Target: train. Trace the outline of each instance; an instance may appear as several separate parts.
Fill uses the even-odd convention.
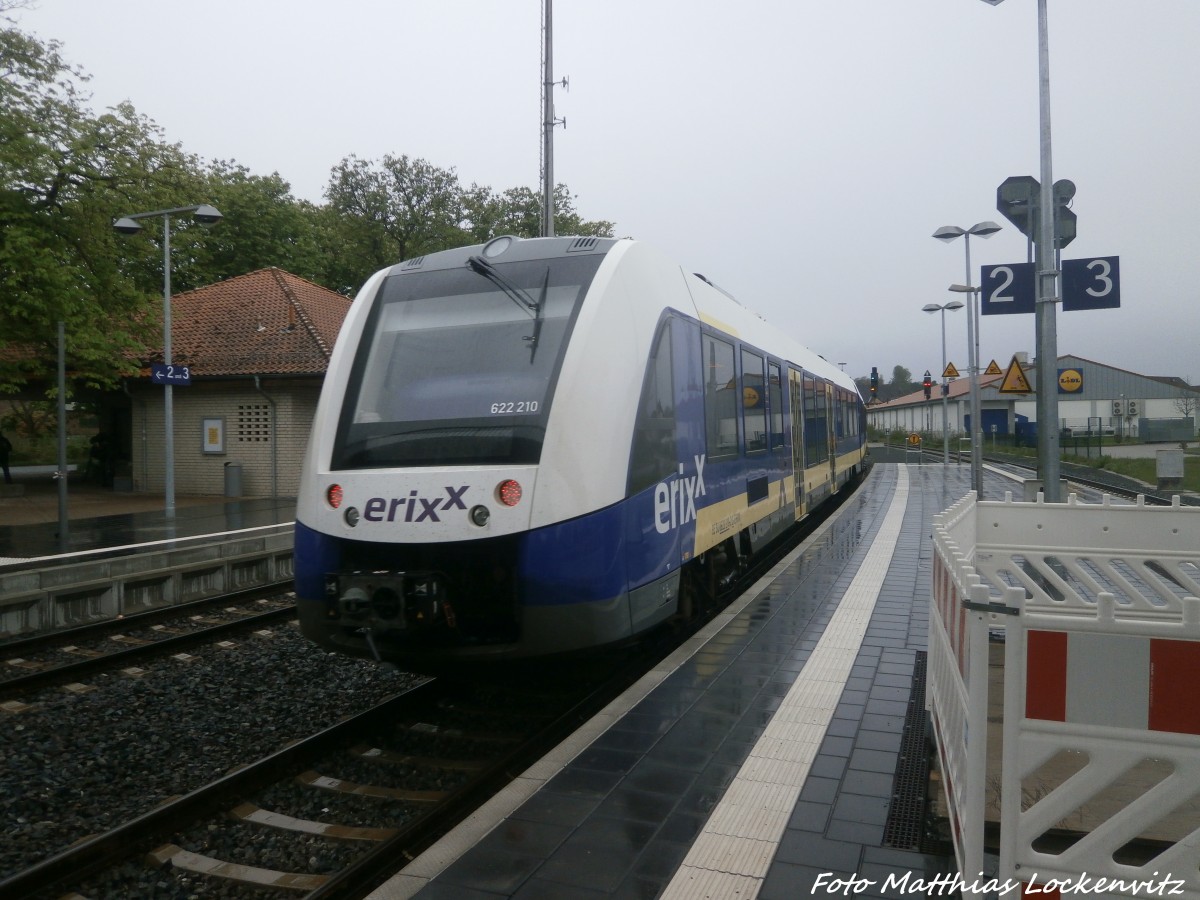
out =
[[[327,650],[389,663],[408,671],[441,674],[497,664],[557,658],[628,645],[662,624],[695,616],[767,546],[844,488],[865,467],[866,429],[863,401],[851,377],[767,322],[700,274],[691,274],[644,241],[589,237],[502,238],[410,259],[374,274],[357,294],[340,331],[321,393],[300,477],[295,525],[294,572],[301,633]]]

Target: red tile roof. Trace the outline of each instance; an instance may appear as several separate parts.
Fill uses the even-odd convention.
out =
[[[190,366],[194,377],[267,374],[324,375],[339,330],[352,300],[273,266],[172,297],[172,364]]]

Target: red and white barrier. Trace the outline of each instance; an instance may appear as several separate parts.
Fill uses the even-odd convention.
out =
[[[929,650],[932,669],[943,676],[931,684],[931,705],[948,793],[955,797],[956,850],[960,868],[969,881],[982,858],[982,807],[987,770],[986,741],[976,723],[987,729],[986,643],[988,631],[1004,630],[1005,648],[1000,877],[1099,896],[1177,896],[1200,900],[1200,508],[1077,504],[976,502],[972,494],[935,520],[935,556]],[[978,656],[983,656],[983,676],[976,677]]]

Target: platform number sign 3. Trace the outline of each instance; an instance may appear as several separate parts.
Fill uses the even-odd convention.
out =
[[[1063,311],[1091,309],[1120,308],[1119,271],[1119,256],[1087,259],[1064,260],[1062,264],[1062,283]]]

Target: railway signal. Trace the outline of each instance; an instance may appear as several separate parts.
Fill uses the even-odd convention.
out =
[[[1037,236],[1040,182],[1032,176],[1014,176],[1006,179],[997,189],[997,210],[1031,241],[1036,242]],[[1053,183],[1054,221],[1054,234],[1053,241],[1055,249],[1062,249],[1072,242],[1077,234],[1077,215],[1066,206],[1075,195],[1076,187],[1070,180],[1062,179]]]
[[[924,396],[927,400],[931,398],[932,386],[932,378],[930,370],[926,370],[923,377],[923,384]]]

